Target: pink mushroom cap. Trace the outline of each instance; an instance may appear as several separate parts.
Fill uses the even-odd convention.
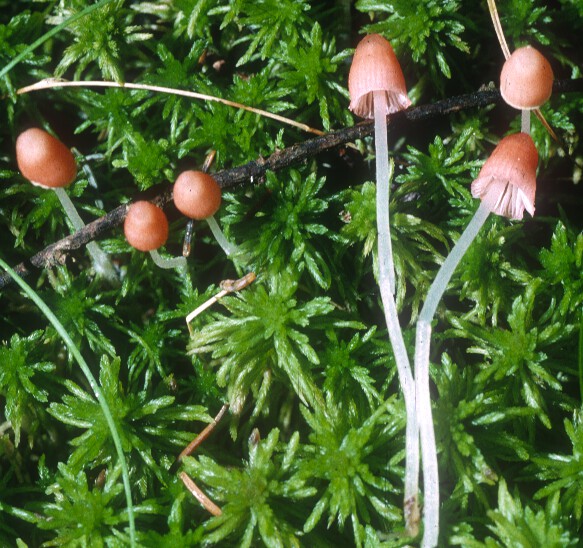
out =
[[[189,170],[181,173],[176,179],[173,190],[173,198],[176,208],[186,216],[192,219],[200,220],[205,219],[214,215],[221,205],[221,189],[216,181],[212,176],[200,171]]]
[[[124,232],[126,239],[131,246],[141,251],[151,251],[159,248],[166,242],[169,233],[168,220],[163,210],[156,205],[150,202],[141,200],[132,203],[129,207],[124,224]]]
[[[46,188],[56,188],[69,186],[75,179],[77,171],[75,159],[69,148],[59,140],[40,128],[30,128],[19,135],[16,141],[16,156],[18,167],[24,177],[34,184]]]
[[[480,198],[490,211],[499,215],[518,220],[523,219],[523,213],[525,209],[533,216],[535,208],[534,206],[536,186],[536,170],[538,162],[538,154],[532,138],[524,133],[516,133],[503,138],[496,147],[480,171],[476,180],[471,185],[472,197]]]
[[[404,76],[400,64],[390,43],[384,38],[376,33],[364,37],[357,46],[349,73],[348,85],[350,97],[349,109],[358,116],[367,119],[374,119],[374,112],[373,91],[384,91],[386,95],[387,110],[385,114],[391,114],[407,108],[411,103],[408,96]]]
[[[505,62],[500,75],[500,89],[503,99],[512,107],[522,110],[530,110],[538,108],[548,100],[551,95],[554,77],[550,62],[537,50],[530,46],[517,48]]]

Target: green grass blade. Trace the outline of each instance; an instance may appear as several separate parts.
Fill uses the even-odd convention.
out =
[[[125,491],[131,542],[132,547],[136,545],[135,532],[135,521],[128,468],[120,438],[107,402],[96,380],[79,350],[63,326],[58,319],[34,290],[11,268],[6,264],[4,260],[0,259],[0,265],[23,290],[41,311],[54,327],[79,365],[96,396],[108,424],[121,465],[123,482]]]
[[[67,26],[82,17],[110,2],[112,0],[101,0],[95,4],[91,5],[70,17],[43,35],[34,42],[0,70],[0,78],[7,74],[10,70],[26,57],[30,53],[40,46]]]
[[[579,380],[581,400],[583,403],[583,312],[582,310],[580,321],[579,339],[578,352],[578,362]]]

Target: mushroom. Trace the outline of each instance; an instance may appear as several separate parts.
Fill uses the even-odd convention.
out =
[[[176,179],[173,190],[173,198],[176,208],[188,218],[198,220],[206,220],[215,238],[226,254],[230,256],[238,253],[238,248],[228,241],[213,216],[218,210],[221,204],[221,188],[212,176],[201,171],[188,170],[181,173]]]
[[[502,97],[509,105],[522,111],[522,132],[530,134],[530,111],[540,108],[551,96],[554,76],[550,63],[539,51],[530,46],[517,48],[504,63],[500,77],[500,89]]]
[[[377,184],[376,207],[378,241],[379,285],[389,337],[396,361],[399,379],[403,392],[407,414],[406,431],[406,465],[404,487],[404,503],[406,530],[412,537],[417,535],[419,514],[418,497],[419,445],[415,405],[415,385],[399,321],[394,297],[395,291],[395,276],[389,220],[389,187],[394,165],[389,166],[387,137],[386,116],[407,108],[411,103],[407,93],[404,77],[399,63],[389,42],[377,33],[363,38],[357,46],[349,73],[348,85],[351,102],[349,107],[356,115],[368,119],[374,118],[375,132],[376,177]]]
[[[532,216],[534,212],[534,203],[538,154],[531,137],[524,132],[503,137],[471,185],[472,195],[481,199],[480,206],[440,268],[430,288],[417,322],[415,354],[416,393],[417,413],[423,465],[424,491],[424,535],[422,546],[435,546],[438,540],[439,520],[439,491],[437,457],[431,409],[429,386],[429,358],[431,326],[437,306],[448,284],[455,269],[491,212],[513,219],[522,219],[525,208]]]
[[[76,179],[77,167],[75,159],[71,151],[59,140],[40,128],[31,128],[19,134],[16,141],[16,158],[18,167],[22,175],[34,185],[47,189],[53,190],[57,196],[67,216],[76,231],[82,229],[85,225],[71,200],[64,189]],[[111,281],[117,281],[117,275],[108,257],[95,241],[91,241],[86,246],[92,258],[96,272],[102,275]]]
[[[172,259],[166,259],[162,258],[157,250],[167,241],[169,231],[168,220],[163,210],[155,204],[142,200],[133,203],[129,206],[124,223],[124,234],[129,244],[140,251],[149,252],[153,260],[157,266],[167,269],[186,266],[186,259],[183,257],[176,257]]]
[[[533,216],[536,185],[536,170],[538,162],[538,154],[532,138],[527,133],[516,133],[502,139],[482,168],[478,176],[471,186],[472,196],[480,198],[483,206],[491,212],[516,220],[521,220],[525,209]]]
[[[536,115],[553,139],[559,141],[553,130],[541,113],[539,108],[551,95],[553,80],[552,70],[546,58],[535,49],[529,46],[519,48],[511,55],[504,34],[496,6],[495,0],[487,0],[488,6],[496,34],[506,61],[501,72],[500,83],[501,94],[506,103],[522,111],[521,131],[530,135],[530,111],[534,110]]]
[[[395,275],[389,224],[389,178],[386,115],[394,113],[407,108],[412,103],[409,99],[403,74],[398,60],[390,43],[379,34],[372,34],[363,38],[357,46],[349,73],[348,84],[350,99],[350,109],[358,116],[368,119],[375,119],[375,140],[377,199],[377,215],[379,246],[379,265],[380,283],[387,283],[382,279],[387,276],[391,294],[395,294]]]
[[[59,140],[40,128],[30,128],[19,135],[16,141],[16,155],[18,166],[23,176],[33,184],[45,188],[61,188],[69,186],[76,179],[77,169],[74,157],[70,150]]]

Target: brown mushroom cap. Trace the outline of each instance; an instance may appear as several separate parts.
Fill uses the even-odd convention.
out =
[[[31,128],[21,133],[16,140],[16,157],[18,166],[23,176],[34,184],[47,188],[65,187],[71,184],[76,176],[77,168],[74,156],[68,148],[60,141],[45,131],[39,128]]]
[[[516,133],[502,139],[484,164],[476,180],[471,184],[472,197],[479,197],[486,206],[494,213],[513,219],[522,219],[525,208],[532,216],[534,212],[534,206],[536,186],[536,170],[538,162],[538,154],[532,138],[524,133]]]
[[[186,216],[193,219],[200,220],[213,216],[219,208],[221,203],[221,190],[218,184],[213,177],[200,171],[189,170],[181,173],[176,180],[173,189],[173,196],[174,202],[178,210]]]
[[[390,43],[384,38],[377,34],[371,34],[363,38],[356,48],[349,74],[348,85],[350,97],[350,110],[358,116],[368,119],[374,118],[373,97],[373,91],[385,91],[387,100],[387,115],[407,108],[412,103],[408,97],[404,76],[398,60]]]
[[[503,99],[512,107],[523,110],[529,110],[538,108],[548,100],[551,94],[554,76],[551,66],[545,57],[533,47],[527,46],[516,49],[506,61],[502,69],[500,77],[500,89]]]
[[[131,246],[141,251],[151,251],[157,249],[165,243],[168,237],[169,230],[167,217],[161,208],[150,202],[146,201],[138,201],[130,204],[124,223],[124,232],[126,239]]]

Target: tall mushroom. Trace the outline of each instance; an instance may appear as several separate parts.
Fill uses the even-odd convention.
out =
[[[377,186],[377,215],[379,246],[379,270],[381,282],[384,275],[388,276],[388,282],[393,296],[395,292],[395,276],[389,222],[389,176],[386,116],[407,108],[411,103],[408,95],[402,70],[392,47],[386,39],[376,33],[363,38],[356,48],[349,74],[348,85],[350,97],[350,109],[358,116],[368,119],[374,119],[375,131],[376,176]]]
[[[54,191],[75,230],[81,230],[85,225],[71,200],[64,189],[70,185],[76,178],[77,170],[75,159],[70,149],[59,140],[40,128],[31,128],[19,134],[16,141],[16,158],[20,173],[34,185]],[[108,257],[95,241],[91,241],[86,246],[93,260],[95,271],[111,281],[117,281],[118,277]]]
[[[423,465],[424,497],[424,534],[422,546],[437,546],[439,530],[439,493],[437,455],[431,409],[429,386],[429,355],[432,321],[438,304],[455,269],[491,212],[513,219],[521,220],[525,209],[533,216],[536,184],[536,170],[538,162],[538,153],[530,136],[522,132],[503,137],[471,185],[472,195],[481,199],[480,206],[440,268],[430,288],[417,322],[415,356],[416,399]]]
[[[389,221],[389,186],[394,165],[389,166],[386,119],[387,115],[407,108],[412,103],[408,97],[404,78],[400,65],[389,42],[377,33],[363,38],[356,48],[349,74],[348,85],[351,100],[349,108],[358,116],[368,119],[374,119],[375,130],[376,180],[376,206],[378,241],[379,284],[389,336],[395,357],[401,387],[403,392],[407,415],[406,436],[406,463],[404,493],[404,507],[406,530],[411,537],[417,534],[419,517],[418,494],[419,446],[415,404],[415,385],[398,318],[394,296],[395,290],[395,277]]]
[[[540,108],[551,96],[554,76],[550,63],[539,51],[530,46],[517,48],[504,63],[500,77],[500,91],[503,99],[511,106],[522,111],[522,133],[530,133],[530,111]]]

